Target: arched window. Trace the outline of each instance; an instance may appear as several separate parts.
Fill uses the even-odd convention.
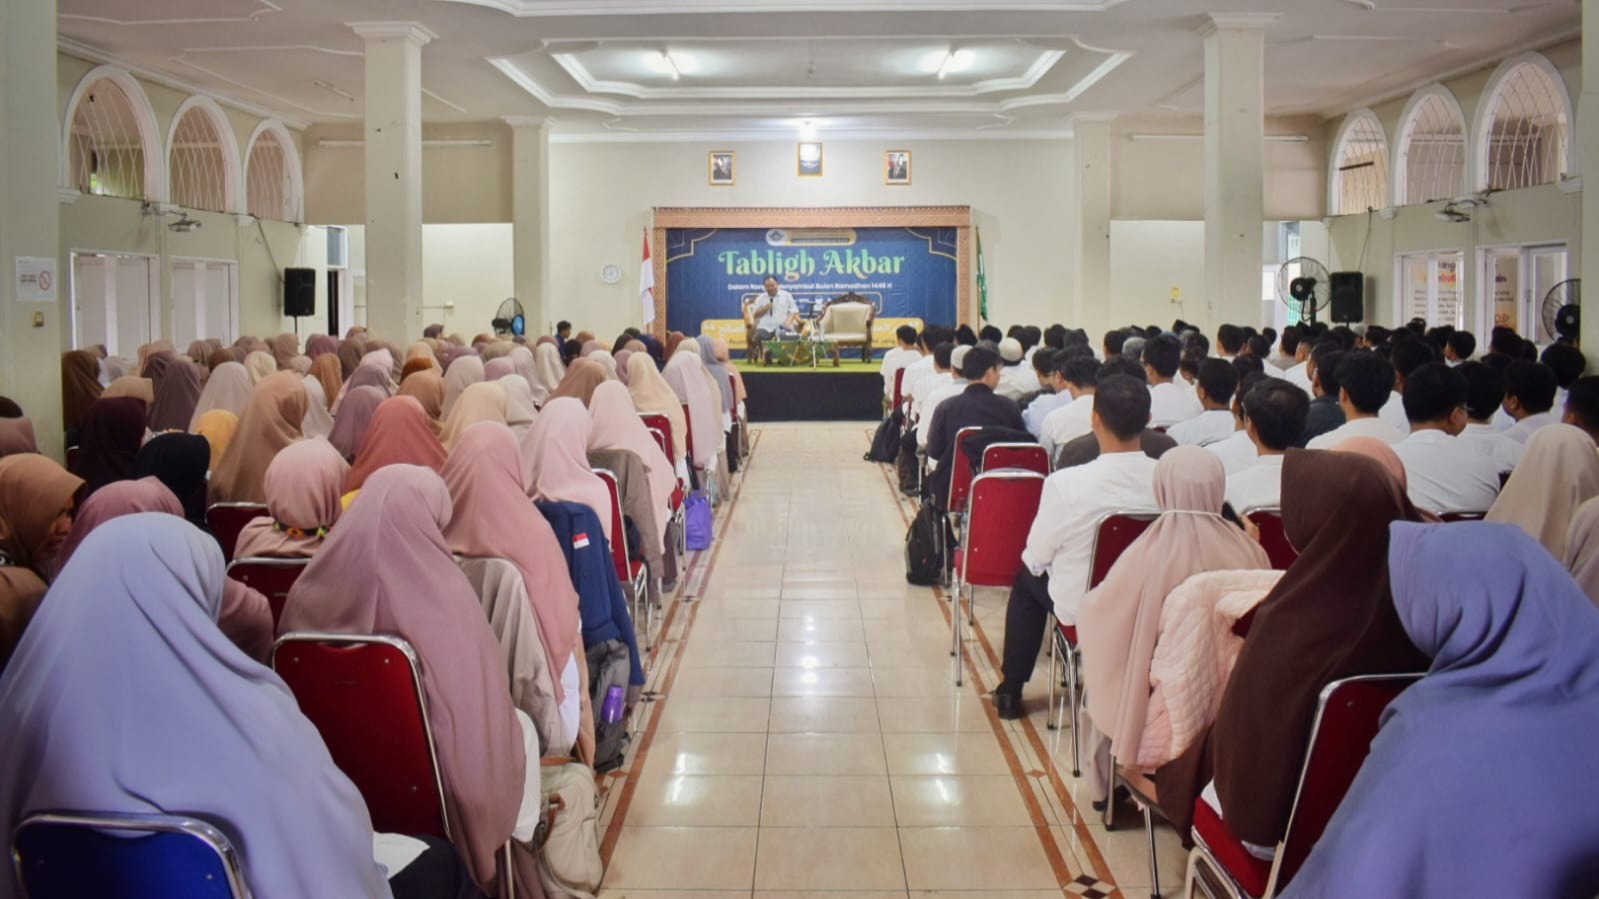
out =
[[[202,97],[191,97],[180,108],[175,118],[168,149],[168,165],[171,202],[183,207],[220,212],[230,212],[236,209],[238,161],[237,145],[224,115],[214,102]]]
[[[1513,189],[1557,182],[1572,170],[1570,129],[1572,118],[1570,98],[1557,70],[1542,55],[1532,54],[1505,61],[1490,81],[1480,106],[1476,140],[1479,187],[1495,190]]]
[[[1388,155],[1386,138],[1382,125],[1370,110],[1360,110],[1350,114],[1340,129],[1333,156],[1333,169],[1330,180],[1332,215],[1356,214],[1383,208],[1388,204]]]
[[[281,124],[269,119],[258,126],[247,151],[246,174],[247,212],[259,218],[287,222],[301,221],[302,185],[299,161],[292,142]]]
[[[1415,94],[1401,119],[1395,167],[1395,205],[1417,205],[1439,200],[1454,199],[1467,193],[1466,180],[1467,147],[1465,121],[1457,101],[1447,89],[1434,85]]]
[[[63,170],[71,187],[84,193],[104,196],[156,200],[161,198],[160,146],[147,100],[131,75],[101,66],[85,76],[69,102],[67,131],[63,145],[67,158]]]

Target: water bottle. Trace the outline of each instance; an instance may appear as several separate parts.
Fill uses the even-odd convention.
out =
[[[622,687],[618,685],[609,686],[601,711],[601,721],[606,724],[613,724],[622,720],[624,709],[624,692]]]

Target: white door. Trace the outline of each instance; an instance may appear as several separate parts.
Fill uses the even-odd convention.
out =
[[[1398,327],[1415,318],[1422,318],[1431,327],[1446,325],[1457,328],[1465,328],[1465,316],[1460,289],[1463,260],[1463,254],[1457,251],[1436,251],[1427,253],[1409,254],[1398,257],[1397,266],[1402,293],[1395,306],[1394,325]]]
[[[1493,327],[1511,327],[1522,336],[1539,344],[1553,343],[1557,336],[1546,332],[1542,319],[1542,303],[1545,296],[1555,285],[1569,277],[1569,252],[1563,243],[1490,248],[1481,251],[1482,286],[1479,291],[1486,314],[1480,317],[1480,323],[1485,331]]]
[[[160,333],[160,307],[152,301],[157,289],[152,282],[155,271],[152,258],[144,256],[73,251],[71,255],[72,273],[73,345],[76,348],[104,344],[109,355],[132,355],[140,345],[147,343]]]
[[[197,339],[217,338],[227,345],[235,339],[237,332],[237,267],[234,261],[187,258],[174,258],[171,263],[171,309],[174,344],[181,349]]]

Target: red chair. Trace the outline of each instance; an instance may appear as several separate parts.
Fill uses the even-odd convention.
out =
[[[644,426],[651,431],[670,461],[676,461],[670,420],[668,416],[663,414],[640,414]]]
[[[1048,729],[1059,729],[1058,713],[1070,705],[1073,758],[1073,776],[1080,776],[1080,749],[1076,724],[1079,702],[1077,671],[1080,663],[1077,632],[1075,625],[1063,625],[1056,620],[1051,643],[1051,665],[1049,683],[1049,710]],[[1099,521],[1091,554],[1091,568],[1087,587],[1091,590],[1101,582],[1124,550],[1140,536],[1158,516],[1151,513],[1120,512],[1104,516]],[[1056,686],[1061,677],[1058,666],[1064,662],[1068,694],[1058,708],[1055,699]]]
[[[1201,798],[1195,802],[1193,844],[1187,878],[1189,896],[1200,876],[1235,899],[1264,899],[1278,894],[1291,881],[1332,818],[1369,752],[1382,712],[1400,693],[1423,675],[1415,674],[1354,676],[1332,682],[1322,690],[1288,824],[1272,862],[1256,858],[1230,833],[1217,811]]]
[[[206,524],[221,546],[225,560],[229,562],[233,560],[238,538],[244,527],[255,518],[271,516],[266,505],[252,503],[216,503],[206,509]]]
[[[1298,556],[1298,552],[1286,537],[1280,511],[1275,508],[1260,507],[1246,510],[1240,513],[1258,528],[1260,544],[1267,554],[1273,569],[1286,570]]]
[[[693,466],[695,451],[692,423],[690,409],[688,403],[683,403],[681,406],[685,422],[685,433],[686,451],[689,467]]]
[[[646,643],[652,630],[653,608],[647,594],[647,582],[648,572],[643,562],[631,559],[625,529],[625,519],[618,482],[614,473],[607,469],[593,469],[594,473],[605,483],[610,494],[611,510],[611,535],[610,548],[614,567],[619,581],[630,588],[631,596],[635,606],[642,604],[645,610],[644,614]],[[634,620],[638,620],[638,613],[635,607]]]
[[[963,443],[966,438],[981,431],[981,427],[972,426],[959,429],[955,435],[951,474],[945,509],[947,514],[958,517],[964,514],[968,493],[973,477],[973,471],[969,459],[963,449]]]
[[[1050,473],[1050,462],[1047,450],[1041,445],[1030,443],[995,443],[986,447],[982,455],[981,471],[986,472],[1002,469],[1019,469],[1033,471],[1046,476]]]
[[[970,511],[961,548],[956,550],[954,564],[955,570],[952,655],[956,657],[956,685],[963,684],[962,595],[966,597],[968,618],[975,624],[975,602],[971,588],[979,586],[1010,587],[1015,580],[1028,534],[1039,507],[1045,476],[1036,472],[1013,470],[1002,470],[980,474],[970,486]]]
[[[310,559],[294,559],[259,557],[248,557],[232,561],[227,568],[227,576],[265,595],[270,605],[274,629],[280,619],[288,594],[309,563]]]
[[[903,366],[895,371],[892,394],[893,402],[891,410],[900,408],[904,402],[903,385],[906,369]]]
[[[1451,511],[1439,513],[1439,518],[1441,522],[1448,523],[1471,521],[1480,521],[1485,519],[1487,511]]]

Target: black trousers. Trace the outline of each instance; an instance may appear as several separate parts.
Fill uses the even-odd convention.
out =
[[[403,869],[390,878],[389,883],[394,899],[463,899],[482,895],[471,883],[452,845],[446,841],[432,836],[418,836],[428,847],[424,852]]]
[[[1033,575],[1024,565],[1019,570],[1009,598],[1006,614],[1006,626],[1002,658],[1003,680],[994,692],[1020,696],[1024,685],[1030,677],[1035,667],[1053,606],[1048,590],[1048,575]]]

